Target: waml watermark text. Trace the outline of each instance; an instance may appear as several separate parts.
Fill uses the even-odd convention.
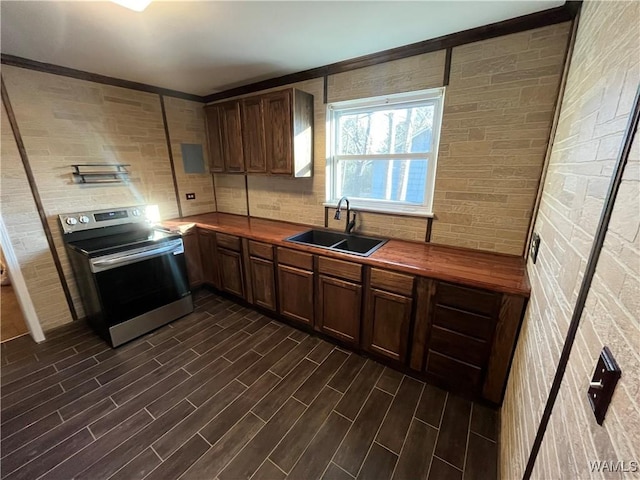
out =
[[[597,472],[601,473],[608,472],[635,473],[640,472],[640,462],[636,461],[595,460],[587,462],[589,463],[590,472]]]

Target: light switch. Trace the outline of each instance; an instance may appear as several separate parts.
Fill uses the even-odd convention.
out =
[[[595,415],[598,424],[602,425],[607,410],[612,398],[615,387],[621,375],[621,371],[608,347],[605,346],[600,354],[588,391],[588,398]]]

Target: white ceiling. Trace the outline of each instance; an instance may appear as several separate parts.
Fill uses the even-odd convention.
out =
[[[517,0],[499,1],[377,1],[371,2],[349,1],[222,2],[155,1],[141,14],[107,1],[2,1],[1,6],[1,47],[2,53],[199,95],[206,95],[237,86],[321,66],[562,5],[564,1]]]

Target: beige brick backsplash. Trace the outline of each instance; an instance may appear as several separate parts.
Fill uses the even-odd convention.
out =
[[[213,188],[213,180],[209,168],[208,149],[205,129],[204,112],[201,103],[170,97],[164,97],[166,114],[170,137],[176,176],[183,216],[192,215],[209,212],[216,210]],[[198,144],[202,146],[205,165],[205,173],[199,174],[185,174],[181,146],[183,144]],[[196,193],[196,200],[187,200],[185,195],[190,192]],[[149,145],[150,151],[153,157],[153,145]]]
[[[574,52],[535,229],[541,235],[542,243],[537,263],[528,265],[532,295],[516,350],[502,411],[500,457],[501,479],[521,478],[549,390],[585,269],[602,207],[640,76],[640,44],[637,33],[640,5],[636,2],[588,2],[583,4]],[[633,473],[596,473],[589,470],[589,461],[599,460],[631,462],[640,459],[640,380],[637,375],[623,375],[617,387],[603,426],[597,426],[586,396],[587,385],[603,344],[609,347],[624,372],[640,372],[640,233],[640,190],[638,140],[636,136],[604,244],[560,391],[533,473],[533,478],[635,478]],[[531,45],[541,47],[540,56],[550,56],[557,47],[549,37],[536,36]],[[543,114],[527,113],[528,120],[539,122]]]
[[[548,139],[570,25],[565,23],[453,48],[450,84],[447,88],[434,201],[435,220],[433,227],[433,239],[461,246],[470,246],[518,255],[522,254]],[[444,214],[461,201],[474,203],[468,215],[473,215],[472,224],[479,226],[486,222],[496,227],[486,231],[485,239],[478,239],[472,230],[462,231],[454,228],[456,219]],[[545,51],[551,44],[556,52]],[[446,135],[445,131],[454,131],[456,135]]]

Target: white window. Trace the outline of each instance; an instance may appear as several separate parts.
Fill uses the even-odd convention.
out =
[[[327,166],[327,204],[333,206],[343,196],[348,197],[352,207],[373,211],[396,212],[428,216],[432,214],[433,195],[444,89],[434,89],[386,96],[338,102],[328,105],[328,142],[329,156]]]

